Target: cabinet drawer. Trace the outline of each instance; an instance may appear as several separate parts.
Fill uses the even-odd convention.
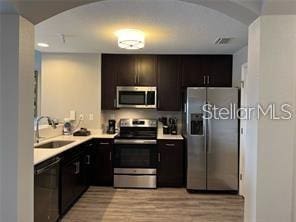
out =
[[[183,144],[183,141],[181,140],[159,140],[158,142],[159,146],[166,148],[182,148]]]

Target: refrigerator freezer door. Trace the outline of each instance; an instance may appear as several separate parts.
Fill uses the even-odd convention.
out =
[[[218,120],[214,119],[210,119],[208,122],[207,151],[207,190],[229,190],[234,191],[238,190],[238,123],[237,119]],[[216,105],[219,108],[224,107],[230,109],[230,104],[234,104],[238,105],[238,89],[234,88],[207,88],[207,100],[208,104]]]
[[[206,88],[187,88],[186,107],[186,131],[187,137],[187,189],[192,190],[206,190],[206,140],[205,142],[206,134],[206,121],[203,117],[203,105],[206,104]]]

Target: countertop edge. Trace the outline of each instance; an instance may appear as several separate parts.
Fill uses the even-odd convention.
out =
[[[38,149],[34,148],[34,160],[33,162],[34,166],[35,166],[41,163],[66,151],[75,147],[92,139],[113,139],[117,135],[115,134],[94,134],[89,136],[83,137],[78,137],[61,135],[56,137],[50,138],[47,139],[39,143],[38,145],[46,143],[55,140],[74,140],[76,141],[72,143],[60,148],[54,149]],[[156,140],[184,140],[184,138],[180,135],[158,135]],[[38,144],[33,144],[36,145]]]

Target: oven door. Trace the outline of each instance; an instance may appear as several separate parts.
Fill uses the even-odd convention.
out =
[[[114,149],[113,160],[114,168],[126,168],[149,169],[157,169],[157,160],[158,156],[157,151],[157,140],[141,140],[121,139],[117,139],[113,142],[115,143]]]

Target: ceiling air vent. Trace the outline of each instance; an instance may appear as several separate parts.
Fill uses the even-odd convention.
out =
[[[214,43],[217,45],[221,45],[228,44],[232,39],[233,38],[223,37],[224,38],[221,37],[219,38],[217,38]]]

